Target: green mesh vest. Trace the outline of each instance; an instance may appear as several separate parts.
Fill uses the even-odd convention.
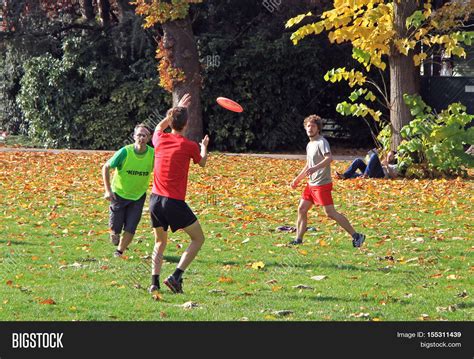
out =
[[[131,200],[137,200],[145,194],[150,184],[150,178],[153,170],[154,154],[154,149],[147,145],[147,151],[142,154],[135,154],[134,145],[132,144],[125,146],[127,154],[126,158],[120,169],[117,168],[115,175],[112,182],[112,188],[113,192],[117,193],[120,197]]]

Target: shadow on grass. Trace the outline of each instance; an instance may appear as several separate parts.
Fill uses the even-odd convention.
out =
[[[305,300],[307,299],[319,302],[331,302],[329,301],[338,302],[352,302],[355,300],[344,298],[329,296],[321,296],[315,295],[313,296],[307,296],[306,295]],[[292,300],[301,300],[300,296],[293,295],[289,295],[288,298]]]
[[[308,269],[327,268],[339,270],[349,271],[368,272],[377,272],[377,269],[373,269],[351,265],[340,264],[326,263],[301,263],[287,262],[284,261],[280,262],[266,262],[264,267],[278,267],[282,269],[294,268],[303,269]]]
[[[166,261],[172,263],[179,263],[180,257],[178,256],[166,256],[166,255],[162,258]]]
[[[9,240],[0,240],[0,244],[5,244],[9,243],[13,246],[14,245],[21,245],[34,246],[36,245],[30,242],[25,241]]]
[[[456,304],[456,308],[459,309],[465,309],[474,308],[474,302],[470,302],[466,303],[462,303]]]

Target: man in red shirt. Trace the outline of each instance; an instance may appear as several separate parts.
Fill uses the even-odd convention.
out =
[[[183,229],[191,238],[191,243],[182,256],[174,273],[163,281],[170,288],[173,293],[182,293],[182,274],[196,256],[204,241],[204,235],[198,219],[185,201],[190,160],[204,168],[207,160],[207,148],[209,141],[209,136],[205,136],[200,145],[187,139],[183,136],[188,120],[187,108],[190,102],[191,97],[187,94],[179,101],[178,106],[169,110],[165,119],[158,124],[152,140],[155,148],[154,182],[150,202],[150,213],[155,239],[155,244],[152,256],[152,283],[148,292],[159,290],[159,277],[163,259],[163,255],[167,242],[168,226],[174,232],[179,229]],[[171,133],[163,132],[171,126]]]

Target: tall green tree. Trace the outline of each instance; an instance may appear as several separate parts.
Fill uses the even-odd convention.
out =
[[[189,113],[189,121],[185,135],[192,140],[199,141],[203,136],[202,106],[200,99],[202,82],[197,45],[193,32],[189,15],[190,4],[203,2],[200,0],[176,0],[171,2],[158,0],[147,1],[143,0],[138,0],[132,3],[136,6],[136,13],[145,17],[144,28],[151,28],[158,24],[162,26],[163,34],[157,48],[156,56],[159,61],[159,71],[161,80],[160,85],[173,94],[173,105],[177,104],[179,100],[185,93],[189,93],[193,99],[188,109]]]
[[[463,25],[472,16],[474,9],[472,2],[460,1],[449,1],[434,11],[431,0],[422,1],[418,0],[333,0],[333,9],[323,12],[318,21],[306,24],[293,33],[292,39],[295,44],[308,35],[321,33],[326,31],[331,42],[337,43],[350,42],[353,48],[353,57],[365,67],[365,73],[352,69],[341,68],[333,70],[326,75],[326,79],[332,81],[346,80],[351,87],[361,87],[355,90],[351,96],[352,103],[343,102],[337,107],[341,113],[359,116],[372,115],[376,120],[380,120],[381,112],[374,110],[364,102],[355,102],[363,99],[369,102],[375,101],[376,95],[362,86],[373,85],[383,100],[390,113],[390,120],[392,131],[392,148],[397,148],[401,141],[400,129],[411,121],[411,114],[403,99],[403,94],[414,95],[417,91],[417,68],[426,58],[430,48],[439,47],[448,55],[466,56],[463,45],[470,45],[474,36],[474,32],[469,32]],[[388,63],[390,71],[390,90],[383,84],[378,84],[371,80],[367,75],[374,67],[384,72]],[[287,27],[294,26],[314,14],[308,13],[290,19],[287,23]],[[421,44],[424,50],[420,53],[417,49]]]

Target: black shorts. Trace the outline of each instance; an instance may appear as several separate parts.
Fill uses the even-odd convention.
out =
[[[129,200],[121,197],[115,193],[117,200],[111,200],[109,210],[110,215],[109,220],[109,226],[115,234],[121,233],[122,229],[134,235],[141,218],[146,196],[146,193],[139,200]]]
[[[191,209],[186,203],[185,201],[170,198],[152,193],[150,199],[150,215],[153,228],[163,227],[164,231],[167,231],[169,225],[173,233],[179,229],[187,227],[197,221],[197,218]]]

